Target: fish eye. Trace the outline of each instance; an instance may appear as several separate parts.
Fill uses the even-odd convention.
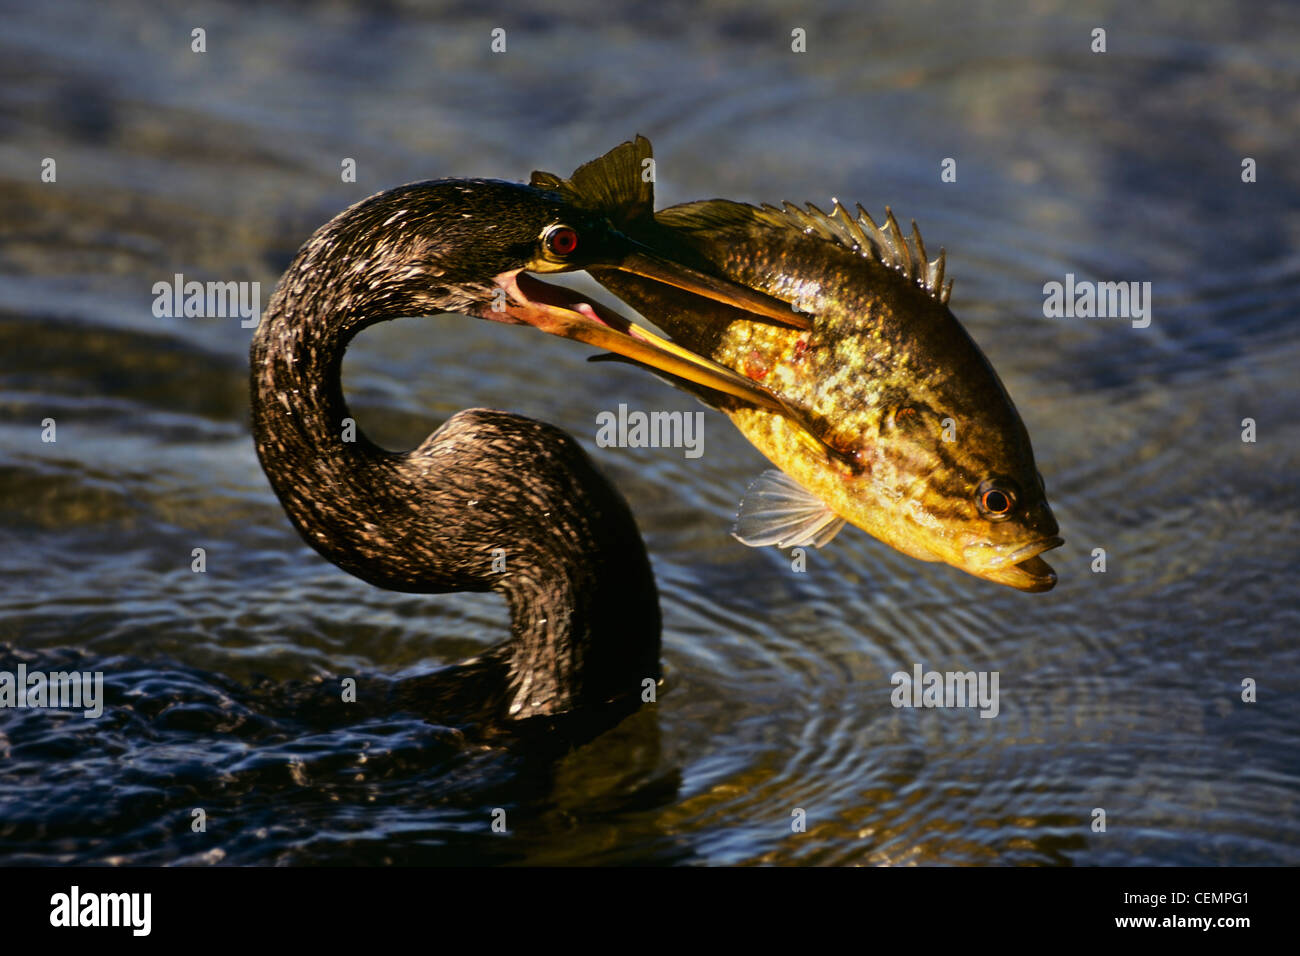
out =
[[[558,258],[568,258],[578,249],[579,239],[577,231],[571,227],[563,224],[557,224],[549,227],[542,235],[542,243],[545,250],[551,255]]]
[[[1016,494],[1012,485],[1005,481],[986,480],[982,482],[976,493],[977,509],[984,518],[995,521],[1007,519],[1014,510],[1016,502]]]

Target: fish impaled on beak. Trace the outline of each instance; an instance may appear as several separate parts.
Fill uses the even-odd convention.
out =
[[[483,317],[531,326],[548,333],[594,346],[671,377],[739,399],[744,402],[786,416],[811,446],[832,455],[840,454],[816,436],[800,414],[779,396],[751,379],[662,337],[633,322],[607,306],[590,302],[573,290],[547,283],[520,271],[497,278],[508,299],[502,308],[483,312]]]
[[[712,401],[776,467],[752,484],[742,503],[734,535],[750,546],[822,547],[847,523],[916,559],[943,562],[977,577],[1025,592],[1051,591],[1058,579],[1042,554],[1063,545],[1023,419],[986,355],[952,312],[944,252],[931,262],[915,223],[908,237],[888,208],[880,225],[859,205],[855,214],[834,199],[829,214],[810,204],[752,205],[715,198],[655,210],[651,145],[639,136],[579,168],[569,179],[535,172],[533,183],[601,216],[632,244],[685,269],[797,304],[813,320],[807,331],[787,328],[690,287],[598,261],[588,271],[604,288],[657,325],[677,346],[762,384],[796,412],[794,416],[760,405]],[[822,446],[838,449],[839,461],[814,452],[791,422],[809,421]]]

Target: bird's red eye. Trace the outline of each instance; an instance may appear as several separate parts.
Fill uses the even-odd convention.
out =
[[[552,254],[559,257],[567,257],[573,254],[578,246],[578,234],[572,227],[560,225],[550,228],[544,238],[545,248]]]

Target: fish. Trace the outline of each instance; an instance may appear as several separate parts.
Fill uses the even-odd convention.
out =
[[[754,205],[722,199],[694,201],[654,211],[653,147],[640,135],[563,177],[538,170],[531,182],[605,218],[618,230],[667,259],[757,290],[811,319],[808,329],[783,327],[668,285],[602,267],[587,270],[599,284],[658,326],[674,344],[747,377],[779,398],[788,411],[662,375],[728,416],[741,433],[775,466],[752,483],[742,500],[733,535],[747,546],[823,547],[848,523],[921,562],[944,562],[977,577],[1026,592],[1044,592],[1056,586],[1056,572],[1040,555],[1063,544],[1022,418],[994,368],[949,307],[953,281],[945,277],[945,253],[930,261],[915,221],[906,235],[889,209],[879,226],[860,205],[852,213],[836,199],[827,213],[812,204]]]

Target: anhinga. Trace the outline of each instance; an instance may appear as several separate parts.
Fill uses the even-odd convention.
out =
[[[347,410],[340,379],[343,354],[352,337],[369,325],[394,318],[454,312],[537,328],[604,348],[644,365],[775,409],[781,400],[746,378],[667,342],[605,309],[525,274],[570,271],[597,265],[635,272],[797,327],[807,321],[776,299],[657,257],[616,230],[610,223],[544,189],[493,180],[442,180],[405,185],[366,199],[325,224],[302,246],[278,286],[252,339],[251,366],[253,432],[261,464],[295,527],[316,550],[342,569],[376,586],[405,592],[497,591],[506,597],[512,617],[512,638],[481,656],[421,681],[435,710],[443,700],[452,717],[469,709],[503,720],[552,715],[634,697],[659,673],[660,615],[650,563],[628,506],[571,437],[551,426],[506,412],[460,411],[414,450],[398,454],[378,447],[357,430],[353,441],[344,441]]]

